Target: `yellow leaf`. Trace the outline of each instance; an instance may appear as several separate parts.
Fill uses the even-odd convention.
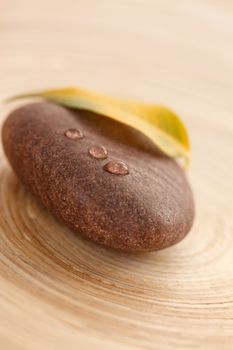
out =
[[[186,168],[188,166],[190,155],[190,149],[188,135],[185,127],[177,115],[165,107],[141,103],[134,101],[129,101],[77,88],[65,88],[63,89],[47,90],[38,92],[25,94],[16,96],[8,100],[9,101],[21,98],[39,97],[68,107],[89,110],[108,117],[130,126],[138,130],[151,139],[155,144],[159,148],[166,154],[171,157],[178,157],[184,159]]]

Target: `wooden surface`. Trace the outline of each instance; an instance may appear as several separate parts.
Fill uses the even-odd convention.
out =
[[[232,105],[233,77],[233,1],[201,0],[122,0],[34,1],[0,0],[0,99],[25,90],[73,85],[94,89],[108,93],[167,105],[179,113],[189,128],[192,145],[192,162],[189,175],[195,195],[197,211],[195,224],[189,236],[176,246],[160,252],[134,256],[110,252],[82,240],[56,222],[24,189],[13,174],[1,150],[0,177],[0,350],[97,349],[233,349],[233,343],[233,151],[233,109]],[[14,106],[0,106],[1,121]]]

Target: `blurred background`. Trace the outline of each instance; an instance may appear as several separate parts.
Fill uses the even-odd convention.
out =
[[[232,69],[232,17],[233,5],[232,1],[200,0],[201,1],[181,0],[172,1],[166,0],[69,0],[65,1],[1,0],[0,24],[1,78],[5,93],[11,93],[18,88],[19,90],[61,85],[79,85],[107,91],[111,93],[172,104],[176,107],[178,94],[184,94],[182,105],[194,97],[214,103],[214,99],[225,108],[231,107]],[[17,78],[22,82],[20,87],[14,87]],[[220,97],[216,86],[220,85],[223,93]]]

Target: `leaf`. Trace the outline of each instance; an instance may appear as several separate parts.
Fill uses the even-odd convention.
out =
[[[23,98],[39,97],[68,107],[89,110],[108,117],[130,126],[138,130],[151,139],[155,144],[159,148],[166,154],[171,157],[178,157],[184,159],[185,169],[188,166],[190,157],[190,150],[188,134],[185,127],[177,115],[165,107],[141,103],[134,101],[129,101],[104,95],[98,93],[77,88],[66,88],[62,89],[48,90],[33,93],[29,93],[15,96],[9,99],[8,102],[16,99]]]

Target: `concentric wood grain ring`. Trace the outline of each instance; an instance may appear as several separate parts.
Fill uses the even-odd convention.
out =
[[[220,216],[200,219],[205,221],[205,235],[198,222],[193,233],[177,246],[160,252],[134,256],[121,254],[106,250],[83,240],[56,222],[35,200],[22,186],[8,167],[4,165],[1,169],[0,190],[1,215],[0,220],[1,229],[0,262],[1,278],[13,287],[6,296],[3,289],[1,294],[7,308],[14,305],[15,318],[20,311],[24,312],[26,325],[38,313],[42,311],[46,329],[54,321],[62,325],[63,330],[69,333],[75,329],[84,336],[92,336],[112,345],[116,342],[133,347],[148,345],[153,350],[153,342],[166,339],[167,349],[173,345],[185,348],[199,340],[198,333],[210,340],[219,332],[219,326],[225,339],[232,336],[232,260],[233,238],[231,225],[226,223]],[[216,337],[216,344],[220,345],[221,337]]]

